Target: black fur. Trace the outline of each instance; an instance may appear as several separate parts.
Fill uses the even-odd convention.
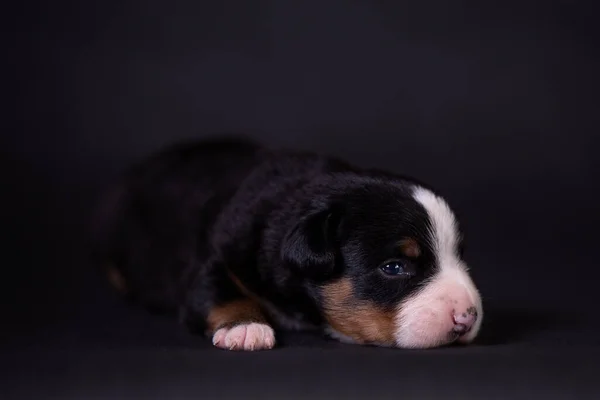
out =
[[[291,319],[318,326],[324,322],[321,304],[322,284],[343,276],[352,278],[358,298],[370,299],[385,307],[394,305],[416,288],[435,268],[433,254],[427,239],[428,218],[426,211],[410,196],[416,181],[385,172],[355,168],[341,161],[314,154],[269,149],[247,140],[216,139],[208,141],[176,145],[134,166],[108,196],[96,221],[95,256],[98,263],[115,265],[125,278],[132,298],[151,309],[179,313],[190,330],[201,331],[205,328],[205,318],[212,307],[244,296],[230,278],[232,273],[254,294],[267,301]],[[384,276],[378,267],[391,258],[401,258],[416,271],[416,277],[406,280]],[[402,237],[416,238],[424,254],[417,260],[409,260],[399,253],[397,242]]]

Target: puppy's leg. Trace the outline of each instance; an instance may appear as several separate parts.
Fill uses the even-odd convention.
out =
[[[247,350],[249,351],[271,349],[275,344],[275,338],[274,331],[268,323],[257,303],[248,298],[241,298],[214,306],[210,311],[207,318],[207,323],[212,336],[213,345],[220,348],[232,350]]]
[[[212,343],[219,348],[231,350],[244,350],[249,351],[271,349],[275,344],[275,334],[258,302],[254,300],[253,296],[233,281],[226,268],[220,263],[208,262],[200,269],[189,289],[186,303],[183,309],[184,322],[190,331],[198,333],[202,327],[206,335],[212,337]]]

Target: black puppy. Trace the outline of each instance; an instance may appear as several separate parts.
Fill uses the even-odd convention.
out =
[[[234,350],[271,349],[275,344],[275,329],[319,329],[344,342],[406,348],[428,348],[456,342],[469,343],[477,336],[482,320],[482,301],[461,257],[461,236],[456,218],[444,199],[416,181],[385,172],[359,169],[337,160],[313,154],[269,149],[247,140],[217,139],[174,146],[135,166],[107,196],[96,219],[95,255],[105,268],[113,286],[150,309],[177,312],[190,330],[208,334],[216,347]]]

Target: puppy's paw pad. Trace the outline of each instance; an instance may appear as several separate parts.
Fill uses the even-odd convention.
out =
[[[213,345],[220,348],[230,350],[240,350],[249,351],[270,349],[274,347],[275,343],[275,337],[273,329],[269,325],[258,323],[249,323],[234,326],[230,328],[222,328],[217,330],[213,336]]]

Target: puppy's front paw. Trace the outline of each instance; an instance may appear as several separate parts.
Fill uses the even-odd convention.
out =
[[[213,342],[214,346],[224,349],[231,350],[241,350],[245,351],[264,350],[271,349],[275,344],[275,337],[273,329],[268,325],[260,323],[244,323],[228,328],[221,328],[216,331],[213,336]]]

